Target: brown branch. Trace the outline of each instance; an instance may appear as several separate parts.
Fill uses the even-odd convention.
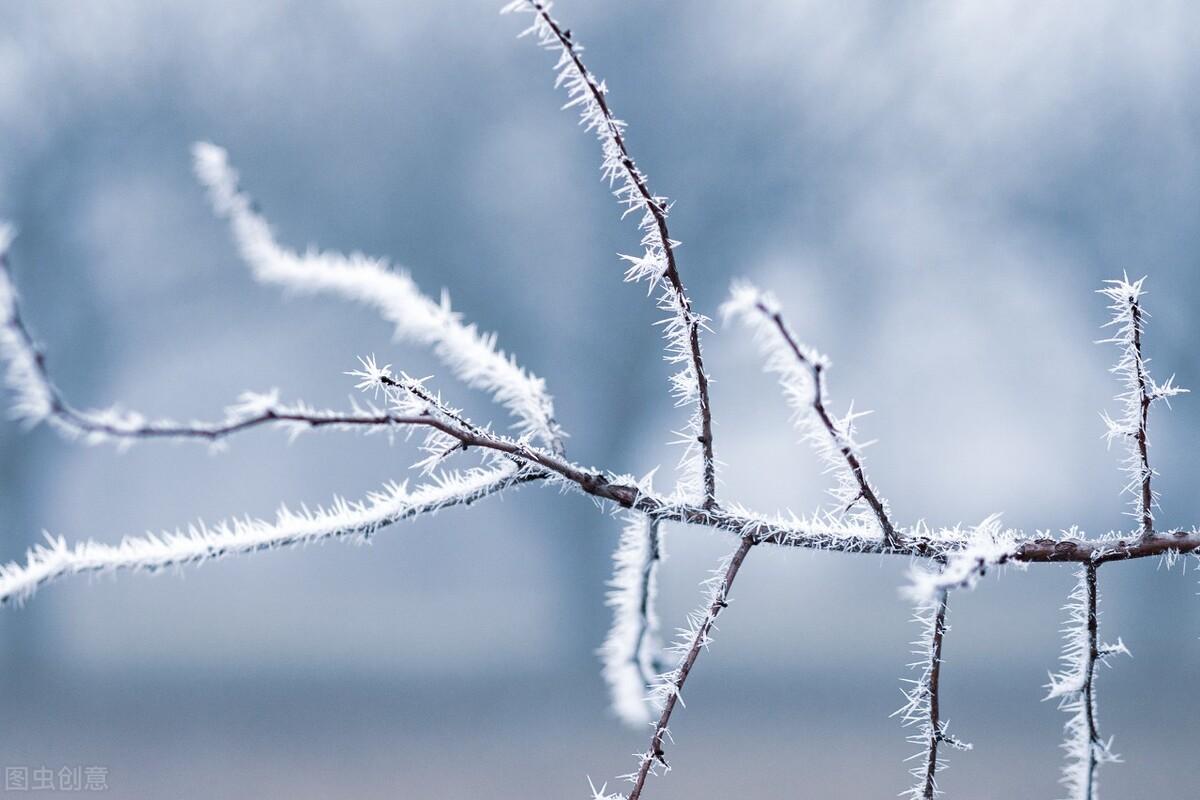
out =
[[[971,544],[967,537],[932,536],[926,532],[897,530],[897,542],[891,545],[865,530],[861,532],[763,518],[741,509],[728,509],[717,503],[710,505],[682,503],[643,492],[638,487],[592,469],[584,468],[542,449],[477,428],[469,431],[436,416],[397,417],[395,423],[433,427],[471,447],[479,447],[505,453],[524,463],[538,465],[550,476],[566,481],[588,495],[645,513],[655,520],[674,521],[722,530],[743,537],[751,537],[758,543],[851,553],[916,556],[940,559]],[[1176,530],[1139,538],[1071,539],[1033,538],[1016,542],[1012,554],[996,563],[1105,563],[1200,550],[1200,531]]]
[[[647,779],[655,764],[660,763],[667,767],[663,745],[668,732],[669,722],[685,683],[702,649],[706,647],[709,640],[708,636],[718,616],[727,605],[728,593],[748,552],[758,542],[752,537],[742,537],[738,548],[732,555],[717,587],[705,617],[694,633],[691,645],[672,677],[670,685],[661,714],[655,726],[648,751],[643,754],[639,768],[633,777],[633,788],[628,796],[628,800],[639,800]]]
[[[867,479],[860,459],[849,442],[837,426],[824,405],[824,365],[809,358],[795,339],[779,311],[770,308],[759,300],[754,306],[770,319],[798,361],[810,371],[814,387],[812,402],[812,407],[851,471],[860,489],[860,497],[868,503],[877,519],[883,532],[885,545],[894,546],[899,544],[896,528],[889,516],[883,502],[877,495]]]
[[[694,312],[680,275],[668,226],[666,204],[651,192],[644,176],[637,168],[629,153],[620,125],[608,105],[604,91],[587,68],[569,31],[563,29],[540,0],[526,0],[534,12],[547,26],[586,84],[591,97],[603,115],[609,136],[620,152],[620,165],[628,182],[635,190],[651,216],[666,259],[665,275],[678,302],[680,311],[686,322],[691,364],[696,379],[701,422],[701,430],[697,438],[703,450],[705,506],[714,505],[716,486],[712,418],[708,381],[703,362],[700,341],[701,318]]]

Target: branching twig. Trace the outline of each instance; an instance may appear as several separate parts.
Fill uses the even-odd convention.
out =
[[[734,286],[731,300],[721,309],[726,316],[741,315],[763,338],[768,359],[766,369],[778,373],[786,397],[795,406],[798,419],[803,422],[809,419],[808,409],[819,421],[821,432],[809,432],[808,437],[839,476],[839,489],[834,493],[843,513],[862,500],[867,503],[887,546],[898,545],[896,527],[891,518],[885,501],[880,498],[866,477],[858,446],[852,437],[853,411],[843,420],[835,420],[826,408],[824,375],[829,363],[824,357],[800,344],[788,326],[776,300],[746,283]],[[845,463],[844,469],[838,462],[839,457]]]
[[[212,441],[261,425],[427,432],[420,468],[432,478],[411,491],[394,483],[354,504],[337,498],[329,508],[297,513],[282,509],[274,522],[246,519],[104,544],[88,541],[70,547],[61,537],[29,550],[25,563],[0,564],[0,603],[28,598],[38,587],[63,576],[123,569],[154,570],[320,540],[363,537],[397,521],[472,502],[527,482],[548,483],[578,491],[603,506],[628,509],[630,521],[616,558],[614,629],[603,650],[618,712],[648,722],[647,687],[660,713],[625,800],[640,799],[649,775],[669,768],[664,751],[671,717],[701,650],[705,648],[747,552],[757,544],[916,557],[942,565],[938,572],[917,571],[911,589],[918,602],[920,672],[899,715],[920,729],[911,739],[922,746],[912,798],[934,798],[941,745],[970,748],[947,733],[938,698],[949,591],[972,587],[992,565],[1067,562],[1081,564],[1071,606],[1062,673],[1051,676],[1050,693],[1069,712],[1065,781],[1075,800],[1094,800],[1097,766],[1116,758],[1097,732],[1095,666],[1126,647],[1098,644],[1097,569],[1106,562],[1200,551],[1200,530],[1156,531],[1148,433],[1149,407],[1187,390],[1152,381],[1142,353],[1142,282],[1113,281],[1101,291],[1111,300],[1121,357],[1114,369],[1124,383],[1120,420],[1107,419],[1109,436],[1130,442],[1125,463],[1140,531],[1089,539],[1073,528],[1057,537],[1004,530],[994,515],[972,529],[899,526],[867,477],[853,431],[854,412],[839,420],[827,410],[824,357],[799,344],[772,298],[748,287],[737,291],[732,305],[773,342],[767,368],[779,373],[786,394],[811,429],[807,434],[837,473],[839,508],[854,514],[819,514],[812,518],[769,516],[717,500],[709,385],[701,354],[700,329],[706,324],[685,293],[667,223],[669,201],[653,193],[627,150],[623,125],[606,102],[606,87],[585,68],[578,42],[552,18],[544,0],[517,0],[504,10],[532,12],[538,42],[559,54],[556,77],[603,148],[602,172],[628,213],[641,213],[643,255],[627,258],[627,279],[663,288],[658,306],[667,312],[667,359],[684,367],[671,379],[678,402],[695,407],[689,421],[682,488],[664,496],[628,475],[583,466],[568,459],[545,383],[496,347],[496,338],[462,322],[444,294],[440,303],[422,295],[408,276],[360,254],[296,253],[281,246],[247,194],[240,189],[224,150],[206,143],[194,146],[196,170],[218,213],[229,220],[239,251],[259,280],[306,293],[332,292],[378,309],[402,337],[426,344],[469,386],[486,390],[516,418],[517,434],[505,435],[473,422],[421,381],[364,358],[358,387],[384,393],[387,409],[365,408],[342,413],[281,404],[275,394],[245,395],[220,423],[151,422],[136,414],[77,410],[57,390],[22,316],[6,261],[13,230],[0,223],[0,350],[19,416],[92,441],[185,438]],[[705,605],[690,617],[676,647],[678,667],[656,677],[655,577],[661,558],[659,527],[669,521],[721,530],[739,538],[738,548],[715,571]],[[485,467],[451,472],[434,472],[450,455],[465,451],[481,451]]]
[[[555,452],[562,454],[564,433],[555,418],[553,402],[542,380],[519,366],[512,357],[497,348],[495,335],[479,332],[474,325],[467,325],[451,308],[448,295],[444,291],[439,303],[423,295],[408,274],[390,269],[386,262],[356,253],[346,256],[337,253],[309,251],[302,255],[281,246],[251,197],[238,186],[238,173],[230,166],[226,150],[208,143],[197,143],[193,148],[195,172],[207,189],[215,212],[228,219],[240,252],[257,280],[305,293],[332,293],[376,308],[383,317],[394,324],[397,337],[431,346],[435,354],[467,385],[487,391],[516,417],[520,433],[536,437]]]
[[[304,403],[280,404],[277,392],[243,394],[238,403],[226,409],[226,417],[218,422],[148,420],[143,414],[115,409],[101,410],[81,410],[70,404],[49,376],[45,354],[37,345],[22,315],[18,295],[12,281],[5,243],[0,241],[0,354],[8,365],[8,382],[18,397],[13,409],[22,418],[33,425],[47,420],[56,430],[71,438],[80,437],[93,444],[111,440],[126,444],[137,439],[191,439],[213,443],[240,432],[264,425],[285,426],[295,434],[307,429],[326,428],[372,430],[393,428],[404,422],[394,415],[375,409],[340,412],[312,408]],[[8,235],[0,229],[0,240]]]
[[[640,257],[625,256],[631,265],[626,275],[627,280],[649,280],[651,289],[665,277],[666,289],[659,306],[673,315],[667,322],[668,361],[686,366],[672,381],[675,395],[680,405],[696,404],[696,413],[689,422],[688,450],[683,459],[688,465],[693,460],[691,450],[698,444],[704,505],[711,506],[715,501],[716,481],[711,407],[699,333],[707,320],[695,312],[681,280],[675,254],[676,241],[671,239],[667,221],[669,206],[667,198],[651,193],[645,174],[638,169],[629,153],[624,136],[625,123],[614,116],[606,99],[606,86],[592,75],[581,58],[582,47],[549,13],[550,4],[539,0],[516,0],[503,8],[502,13],[533,12],[536,22],[521,35],[534,34],[541,46],[559,51],[557,85],[565,86],[570,100],[566,107],[580,106],[581,122],[600,139],[603,154],[602,173],[611,185],[620,182],[615,193],[628,214],[641,211],[644,254]]]

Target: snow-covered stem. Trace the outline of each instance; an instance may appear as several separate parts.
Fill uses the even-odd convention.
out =
[[[1133,515],[1138,521],[1143,536],[1152,536],[1154,531],[1154,510],[1158,503],[1158,497],[1152,486],[1154,471],[1149,464],[1149,447],[1148,424],[1150,407],[1157,400],[1168,402],[1170,398],[1189,391],[1175,385],[1173,375],[1160,385],[1150,376],[1142,350],[1142,337],[1146,313],[1141,302],[1145,277],[1131,283],[1126,276],[1119,280],[1110,280],[1099,292],[1111,301],[1112,320],[1105,327],[1115,327],[1114,336],[1101,342],[1116,344],[1121,352],[1111,371],[1121,380],[1123,391],[1116,396],[1122,410],[1117,419],[1103,415],[1107,430],[1106,437],[1110,443],[1116,439],[1125,440],[1127,452],[1121,466],[1130,479],[1125,488],[1132,496]]]
[[[601,650],[604,677],[609,687],[613,710],[621,720],[634,727],[649,723],[653,707],[648,695],[657,675],[663,670],[658,633],[659,623],[654,605],[657,594],[657,573],[662,557],[659,521],[635,512],[628,512],[618,548],[614,554],[614,575],[609,585],[608,604],[612,609],[613,621],[607,638]]]
[[[783,317],[781,308],[773,296],[745,283],[735,284],[731,299],[721,308],[724,317],[737,316],[756,332],[767,358],[766,369],[777,374],[786,399],[794,407],[796,423],[839,479],[834,493],[840,511],[844,513],[864,501],[879,526],[884,542],[892,547],[898,543],[896,527],[890,516],[887,504],[879,495],[866,477],[860,452],[861,448],[853,439],[853,422],[857,415],[851,410],[844,419],[835,419],[828,411],[824,375],[830,363],[824,356],[800,344]]]
[[[428,345],[456,376],[472,387],[487,391],[516,417],[520,434],[533,436],[556,452],[563,452],[563,432],[554,417],[553,401],[542,380],[519,366],[513,358],[497,348],[495,334],[482,333],[473,325],[463,323],[460,315],[452,310],[448,294],[443,293],[439,302],[423,295],[406,272],[391,269],[385,261],[354,252],[348,256],[332,252],[311,250],[301,254],[279,245],[270,226],[250,196],[239,187],[237,171],[230,165],[225,149],[201,141],[192,147],[196,175],[207,189],[215,212],[229,221],[237,247],[257,280],[304,294],[331,293],[374,307],[383,317],[395,325],[395,337]]]
[[[939,748],[942,744],[962,750],[971,750],[971,745],[961,741],[947,732],[947,723],[941,718],[940,701],[940,684],[943,644],[948,628],[946,621],[948,602],[948,590],[940,589],[932,600],[921,602],[916,609],[913,620],[921,626],[921,635],[914,643],[914,654],[920,658],[909,666],[919,672],[918,678],[904,681],[911,685],[905,690],[906,704],[895,713],[900,716],[904,726],[917,726],[917,732],[908,739],[922,749],[912,757],[920,761],[911,771],[916,784],[902,795],[917,800],[930,800],[939,794],[936,781],[937,772],[945,766],[944,760],[939,757]]]
[[[689,627],[680,631],[680,637],[674,649],[682,656],[675,669],[663,675],[655,687],[655,695],[662,700],[662,709],[653,731],[648,749],[640,755],[638,769],[630,777],[633,786],[626,800],[639,800],[648,778],[661,765],[665,771],[671,769],[665,757],[664,743],[668,736],[671,716],[680,699],[685,684],[702,650],[708,647],[717,617],[728,605],[729,592],[745,558],[757,541],[751,536],[744,536],[737,549],[725,559],[708,583],[710,591],[706,605],[689,616]]]
[[[694,406],[684,443],[682,492],[701,492],[705,506],[716,502],[716,464],[713,452],[713,427],[707,375],[703,361],[699,332],[708,320],[694,311],[679,272],[675,251],[679,243],[671,238],[667,220],[670,204],[666,197],[652,194],[645,174],[634,163],[623,135],[627,124],[614,116],[606,99],[607,87],[588,70],[581,57],[582,45],[550,15],[551,3],[538,0],[515,0],[504,7],[501,13],[534,13],[534,23],[520,35],[533,34],[541,47],[558,53],[556,86],[565,87],[569,99],[564,108],[579,107],[581,124],[596,135],[602,148],[602,174],[625,209],[624,215],[640,214],[639,229],[643,234],[641,256],[622,256],[630,265],[626,273],[626,281],[648,281],[651,292],[662,281],[664,290],[657,305],[669,314],[665,327],[667,361],[684,366],[672,379],[673,394],[679,406]]]
[[[183,530],[123,538],[117,546],[89,541],[70,546],[64,538],[47,536],[47,542],[29,550],[24,564],[12,562],[0,566],[0,604],[26,600],[41,586],[67,575],[125,570],[153,571],[219,559],[225,557],[312,543],[329,539],[366,538],[385,526],[453,506],[469,504],[510,487],[536,479],[537,475],[510,464],[491,469],[476,469],[436,475],[431,481],[410,491],[404,484],[390,484],[358,503],[336,497],[330,507],[296,512],[281,506],[274,521],[236,517],[211,526],[199,522]]]
[[[1118,762],[1120,757],[1111,750],[1112,739],[1104,740],[1098,730],[1095,684],[1097,665],[1118,654],[1130,654],[1120,638],[1115,644],[1100,644],[1098,634],[1098,563],[1089,562],[1080,566],[1076,574],[1077,581],[1066,608],[1068,618],[1063,629],[1064,641],[1061,671],[1050,675],[1047,699],[1058,698],[1060,708],[1070,715],[1064,726],[1065,738],[1063,745],[1065,760],[1061,782],[1068,792],[1067,800],[1095,800],[1097,796],[1097,772],[1100,764]]]

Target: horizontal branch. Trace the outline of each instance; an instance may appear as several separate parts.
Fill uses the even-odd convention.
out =
[[[543,477],[536,472],[524,471],[511,465],[444,474],[410,491],[403,484],[393,484],[357,503],[336,498],[330,507],[296,512],[281,508],[274,522],[256,519],[234,519],[211,526],[197,524],[184,531],[124,538],[117,546],[87,541],[71,546],[61,536],[29,550],[25,565],[10,562],[0,566],[0,604],[24,600],[45,584],[68,575],[129,570],[157,571],[169,567],[200,563],[229,556],[283,548],[328,539],[364,538],[384,527],[453,506],[468,505],[502,490]]]
[[[923,527],[900,531],[900,544],[890,544],[875,531],[799,518],[768,517],[744,509],[682,502],[643,491],[634,481],[577,465],[554,453],[442,415],[389,416],[389,425],[429,427],[455,439],[464,449],[474,447],[503,454],[519,468],[520,482],[550,482],[569,485],[592,497],[643,513],[655,521],[672,521],[724,530],[753,543],[853,553],[918,556],[941,558],[971,546],[975,539],[957,529],[931,531]],[[428,501],[396,496],[382,506],[380,496],[363,506],[340,505],[357,516],[339,521],[321,511],[314,517],[287,517],[305,523],[294,529],[262,522],[232,523],[211,534],[203,529],[162,539],[129,540],[116,548],[87,541],[69,549],[62,539],[32,551],[24,566],[13,563],[0,567],[0,603],[27,595],[46,582],[69,574],[122,568],[151,569],[206,560],[235,552],[250,552],[318,539],[361,535],[398,520],[477,500],[518,481],[516,477],[492,481],[488,487],[440,494]],[[1182,530],[1143,536],[1097,539],[1015,539],[1011,554],[994,563],[1084,562],[1093,564],[1200,550],[1200,532]]]
[[[234,434],[263,425],[284,426],[294,431],[319,428],[374,429],[393,427],[404,422],[397,416],[374,408],[344,412],[316,409],[304,403],[281,404],[276,393],[244,393],[237,404],[226,409],[226,418],[217,422],[150,420],[140,413],[116,409],[88,410],[77,408],[66,399],[49,374],[46,356],[37,344],[24,319],[15,285],[11,276],[7,253],[12,234],[0,224],[0,359],[5,363],[7,380],[15,396],[14,413],[31,424],[48,422],[59,432],[69,437],[82,437],[91,443],[113,440],[127,442],[143,439],[187,439],[214,442]]]

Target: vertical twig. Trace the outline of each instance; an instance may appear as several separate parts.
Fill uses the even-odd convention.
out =
[[[1059,707],[1071,715],[1064,727],[1066,760],[1061,781],[1068,791],[1071,800],[1095,800],[1097,793],[1097,775],[1100,764],[1119,761],[1119,757],[1111,751],[1112,742],[1101,738],[1098,725],[1095,681],[1097,665],[1114,655],[1130,653],[1120,639],[1114,644],[1101,644],[1098,635],[1098,568],[1101,562],[1093,560],[1084,564],[1077,573],[1077,582],[1067,607],[1069,613],[1064,633],[1063,667],[1059,673],[1051,675],[1047,699],[1056,697],[1060,699]]]
[[[921,637],[915,643],[919,648],[914,652],[922,658],[911,666],[921,670],[919,677],[911,681],[912,687],[904,692],[908,702],[895,713],[901,716],[903,725],[919,725],[917,733],[908,739],[922,748],[913,758],[923,758],[922,762],[910,771],[917,783],[903,794],[915,800],[932,800],[938,793],[936,777],[944,762],[939,759],[939,749],[942,744],[961,750],[969,750],[973,747],[947,732],[947,723],[941,719],[940,696],[940,685],[943,645],[947,631],[948,589],[938,589],[933,598],[918,606],[915,620],[924,626]]]
[[[703,465],[702,474],[704,505],[709,508],[715,505],[716,482],[712,419],[708,380],[701,351],[700,330],[706,320],[693,309],[681,278],[675,254],[676,241],[671,238],[667,220],[669,205],[666,198],[655,194],[650,190],[645,174],[639,170],[631,156],[623,134],[625,124],[614,116],[605,98],[606,88],[587,68],[580,55],[581,48],[568,30],[564,29],[549,13],[549,4],[536,0],[519,0],[504,7],[504,11],[531,10],[538,18],[533,27],[543,45],[552,46],[561,52],[559,82],[566,84],[572,101],[568,106],[583,102],[582,117],[589,130],[596,130],[604,146],[604,173],[611,181],[620,176],[623,185],[616,193],[630,210],[642,208],[647,216],[640,227],[647,233],[642,243],[647,247],[647,258],[630,260],[636,265],[629,271],[630,280],[649,274],[652,284],[664,276],[669,287],[669,301],[684,336],[678,347],[687,352],[678,354],[679,359],[688,361],[695,385],[698,414],[694,436],[701,449]],[[644,272],[646,262],[654,262],[654,268]]]
[[[1089,800],[1095,796],[1096,776],[1098,765],[1098,748],[1104,748],[1098,729],[1094,688],[1096,664],[1099,658],[1098,625],[1098,616],[1097,565],[1093,562],[1085,565],[1087,649],[1082,702],[1086,717],[1086,726],[1088,742],[1087,753],[1085,796]]]
[[[938,748],[943,736],[940,720],[940,675],[943,642],[946,630],[946,620],[948,592],[942,591],[937,602],[929,653],[930,665],[929,682],[928,721],[929,731],[922,797],[926,800],[932,800],[936,790],[936,775],[938,764]]]
[[[1174,384],[1174,376],[1159,384],[1150,376],[1142,350],[1142,337],[1144,321],[1147,315],[1140,301],[1145,278],[1130,283],[1127,276],[1119,280],[1110,280],[1099,292],[1109,299],[1112,318],[1106,327],[1115,326],[1116,333],[1102,342],[1116,344],[1120,349],[1120,356],[1111,370],[1123,382],[1123,391],[1116,396],[1121,406],[1121,414],[1115,420],[1104,414],[1109,443],[1119,438],[1128,442],[1128,452],[1121,466],[1130,478],[1125,489],[1133,495],[1133,515],[1138,521],[1143,542],[1151,540],[1155,535],[1154,508],[1158,501],[1151,485],[1154,472],[1149,463],[1149,449],[1148,422],[1150,409],[1156,399],[1168,402],[1171,397],[1188,392]]]
[[[1154,502],[1151,481],[1153,472],[1149,464],[1148,453],[1148,419],[1152,398],[1149,386],[1149,379],[1142,354],[1142,311],[1137,293],[1129,296],[1130,314],[1132,325],[1132,345],[1135,356],[1138,410],[1139,420],[1135,436],[1140,464],[1141,481],[1140,492],[1140,511],[1142,534],[1144,538],[1154,536],[1154,523],[1152,509]]]

